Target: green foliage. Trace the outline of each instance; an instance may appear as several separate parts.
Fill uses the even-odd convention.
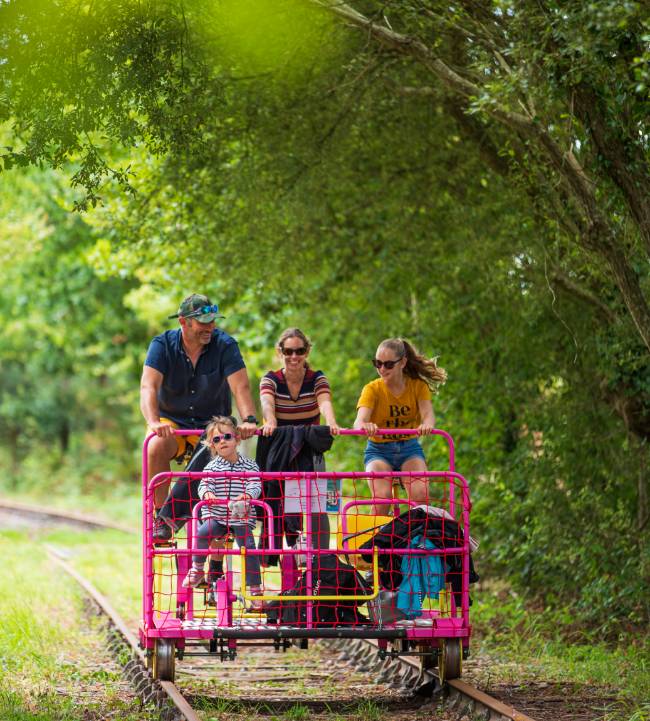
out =
[[[370,721],[380,721],[384,715],[380,706],[370,700],[367,700],[360,702],[355,710],[357,717],[367,719]]]
[[[3,371],[0,377],[0,427],[12,456],[9,479],[18,482],[18,463],[39,436],[49,438],[47,459],[41,471],[54,470],[66,453],[81,474],[88,447],[94,451],[93,465],[99,452],[111,448],[113,453],[132,442],[127,420],[131,422],[143,340],[142,329],[123,307],[122,297],[134,286],[130,279],[99,278],[87,262],[86,254],[94,242],[91,230],[79,216],[69,214],[56,176],[30,174],[3,177],[3,223],[0,233],[0,247],[4,253],[13,255],[12,263],[3,265],[1,273],[0,308],[5,319],[4,342],[0,354]]]
[[[82,603],[72,580],[57,570],[42,553],[42,546],[26,532],[5,532],[0,533],[0,547],[4,560],[3,572],[6,583],[0,602],[0,620],[3,630],[0,640],[0,660],[3,670],[0,680],[0,718],[14,721],[78,721],[94,714],[118,716],[126,721],[153,719],[153,715],[131,700],[126,700],[120,691],[121,681],[118,668],[97,669],[97,662],[104,655],[102,646],[105,642],[103,629],[82,613]],[[90,539],[89,534],[58,535],[59,543],[75,539],[81,546]],[[112,562],[116,561],[114,548],[110,553]]]
[[[48,203],[20,186],[37,178],[11,171],[16,208],[5,207],[4,248],[18,236],[28,238],[4,273],[0,304],[9,325],[9,344],[1,352],[0,423],[9,448],[17,425],[42,423],[61,440],[71,425],[75,455],[62,466],[111,478],[135,474],[137,377],[146,342],[186,293],[199,288],[219,300],[228,315],[223,327],[239,339],[254,384],[277,361],[271,349],[281,328],[297,324],[315,340],[312,362],[331,378],[339,421],[351,425],[360,388],[375,376],[368,361],[381,338],[405,334],[450,372],[435,402],[438,423],[456,437],[460,469],[471,482],[484,573],[500,572],[549,606],[574,601],[579,619],[611,636],[650,617],[643,589],[649,580],[646,445],[650,436],[650,372],[647,343],[639,329],[649,288],[644,213],[648,175],[648,22],[640,2],[475,3],[397,2],[358,4],[387,36],[391,29],[413,42],[381,42],[366,24],[362,32],[307,2],[95,3],[70,11],[70,2],[0,3],[2,118],[8,125],[4,168],[43,163],[64,170],[81,194],[64,194],[57,176],[47,176]],[[360,439],[336,441],[329,466],[357,470],[362,462]],[[434,55],[474,88],[461,95],[432,72]],[[90,208],[101,197],[103,205],[73,221],[61,209],[62,202]],[[44,328],[32,297],[52,310],[56,326]],[[432,467],[444,462],[444,452],[432,443],[427,452]],[[433,54],[423,63],[416,41]]]
[[[230,68],[233,74],[244,77],[273,75],[274,79],[279,77],[286,81],[298,81],[302,76],[312,74],[316,65],[328,65],[335,57],[343,34],[333,17],[299,0],[227,0],[218,3],[210,2],[194,3],[184,11],[189,32],[204,39],[206,54],[219,65]]]
[[[474,641],[474,655],[479,654],[485,661],[478,670],[479,682],[488,684],[495,679],[514,680],[518,683],[541,680],[547,683],[563,683],[570,682],[597,687],[618,701],[605,709],[603,718],[609,721],[630,721],[642,719],[647,710],[644,700],[649,697],[648,652],[648,639],[641,633],[625,634],[614,644],[603,643],[599,630],[586,631],[576,626],[574,609],[556,603],[545,607],[531,607],[522,596],[502,585],[488,583],[476,597],[472,610],[477,636]]]
[[[288,709],[284,714],[283,717],[287,721],[304,721],[311,717],[311,712],[309,708],[301,704],[295,704]]]

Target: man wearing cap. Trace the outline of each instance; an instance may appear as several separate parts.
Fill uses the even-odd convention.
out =
[[[231,395],[244,422],[239,426],[243,440],[255,432],[257,421],[246,368],[235,339],[215,327],[215,319],[223,317],[206,295],[192,294],[182,302],[177,313],[169,317],[179,317],[180,329],[166,331],[152,340],[146,356],[141,380],[140,407],[148,427],[157,436],[148,443],[148,458],[149,480],[158,473],[170,471],[170,461],[187,457],[198,441],[198,437],[173,435],[173,428],[204,428],[214,415],[231,415]],[[189,482],[179,482],[159,514],[154,527],[154,537],[159,540],[170,539],[172,527],[178,527],[177,518],[187,516],[193,499]],[[159,510],[167,497],[169,481],[155,488],[154,506]]]

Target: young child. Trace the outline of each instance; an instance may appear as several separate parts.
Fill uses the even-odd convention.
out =
[[[199,494],[202,500],[215,499],[226,500],[230,503],[202,506],[202,522],[197,531],[197,547],[208,550],[211,542],[223,538],[231,530],[240,546],[252,551],[256,549],[253,533],[256,521],[255,508],[250,505],[249,500],[260,498],[261,484],[259,477],[211,477],[202,479],[199,486]],[[254,461],[239,454],[237,448],[240,440],[236,420],[230,416],[215,416],[207,426],[205,443],[213,458],[205,467],[205,472],[259,472],[259,468]],[[207,553],[194,555],[192,559],[193,563],[183,583],[184,588],[195,587],[205,583],[204,568]],[[251,555],[246,560],[246,581],[252,595],[261,595],[261,577],[259,556]],[[211,560],[211,575],[215,573]]]

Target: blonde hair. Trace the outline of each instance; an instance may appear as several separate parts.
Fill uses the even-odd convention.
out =
[[[445,383],[447,379],[447,372],[442,368],[437,365],[437,358],[427,358],[423,355],[411,344],[403,338],[391,338],[383,340],[379,345],[379,348],[387,348],[391,350],[400,358],[406,358],[406,364],[404,368],[404,374],[412,378],[420,379],[426,383],[433,392],[437,392],[438,386]]]
[[[230,426],[235,434],[237,434],[237,419],[233,416],[213,416],[207,425],[205,431],[205,438],[202,444],[209,449],[213,458],[216,454],[214,447],[208,439],[212,437],[215,430],[220,426]]]

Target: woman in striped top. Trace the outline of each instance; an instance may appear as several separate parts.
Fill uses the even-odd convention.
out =
[[[260,398],[264,421],[262,432],[266,437],[272,435],[278,426],[303,425],[318,425],[322,414],[332,435],[338,434],[339,429],[332,404],[330,384],[321,370],[313,371],[307,362],[312,343],[299,328],[288,328],[280,336],[276,345],[277,354],[284,362],[284,367],[275,371],[269,371],[260,381]],[[284,484],[284,508],[285,520],[288,515],[302,516],[302,512],[310,512],[316,549],[329,548],[329,520],[326,512],[327,483],[326,479],[318,479],[313,483],[311,495],[311,509],[305,509],[305,490],[300,488],[299,481],[287,479]],[[324,471],[326,467],[322,463],[313,470]]]
[[[332,433],[337,434],[339,429],[336,421],[332,403],[330,385],[324,373],[310,368],[307,362],[312,343],[299,328],[289,328],[282,333],[276,346],[277,354],[284,362],[284,367],[275,371],[269,371],[262,379],[260,385],[260,393],[264,424],[262,431],[265,436],[270,436],[278,425],[318,425],[322,414]]]

